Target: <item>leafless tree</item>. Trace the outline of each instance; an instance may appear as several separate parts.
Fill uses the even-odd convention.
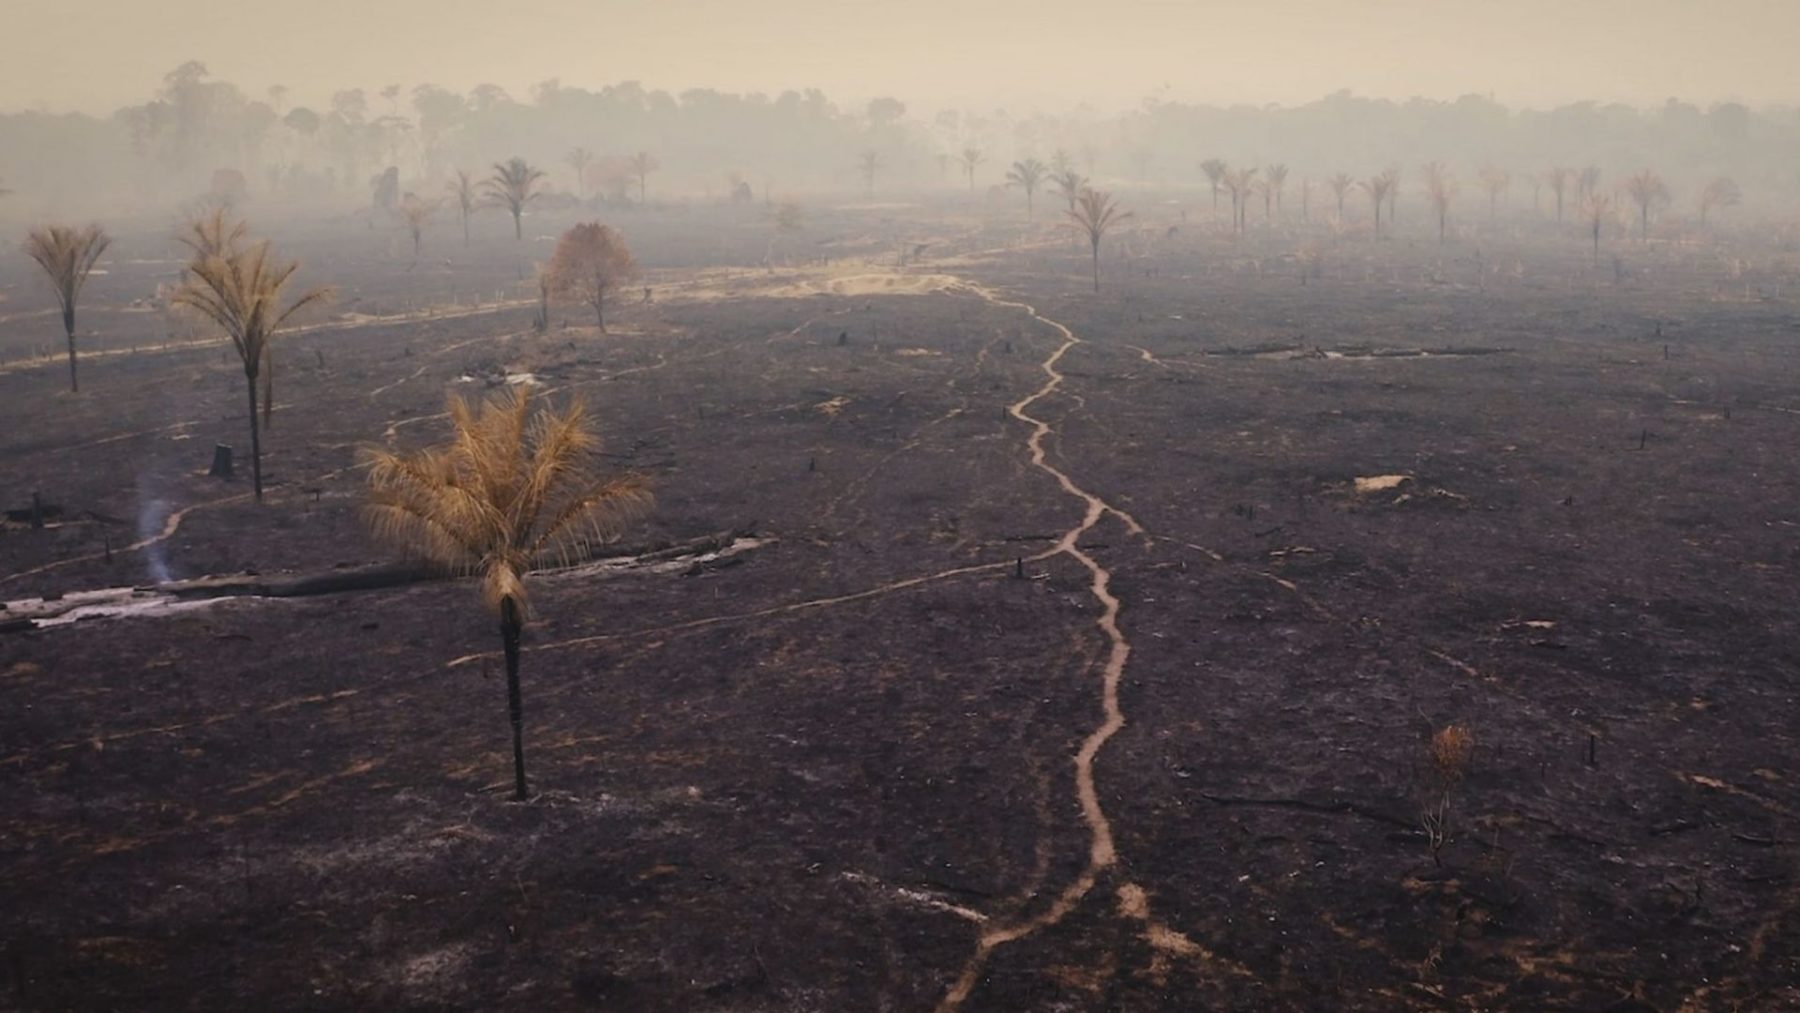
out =
[[[1646,169],[1628,178],[1625,184],[1625,191],[1637,207],[1640,219],[1640,240],[1647,243],[1648,219],[1652,208],[1662,206],[1670,201],[1670,192],[1662,177],[1652,170]]]
[[[1490,222],[1497,218],[1497,200],[1510,189],[1511,175],[1508,171],[1488,164],[1479,170],[1478,175],[1481,185],[1487,194],[1490,207]]]
[[[1278,213],[1283,210],[1282,205],[1285,187],[1289,174],[1289,168],[1284,164],[1277,164],[1266,167],[1265,177],[1274,200],[1275,209]]]
[[[1594,264],[1599,264],[1601,234],[1606,221],[1616,213],[1612,197],[1596,189],[1589,192],[1582,200],[1581,208],[1583,219],[1591,230]]]
[[[1739,186],[1729,177],[1720,176],[1713,179],[1702,189],[1698,202],[1701,226],[1706,226],[1710,212],[1715,209],[1721,209],[1736,206],[1741,203],[1742,197]]]
[[[415,259],[420,255],[423,232],[440,207],[439,200],[425,200],[408,191],[403,197],[398,206],[397,211],[408,230],[413,244]]]

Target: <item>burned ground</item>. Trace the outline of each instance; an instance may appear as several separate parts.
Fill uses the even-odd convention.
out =
[[[631,547],[744,531],[768,543],[689,568],[541,576],[524,669],[533,803],[510,805],[496,631],[469,587],[450,582],[298,598],[233,598],[143,617],[99,618],[0,636],[0,807],[7,1001],[20,1007],[465,1006],[752,1009],[1538,1008],[1764,1008],[1800,1001],[1793,742],[1795,433],[1793,250],[1764,235],[1746,251],[1630,246],[1596,269],[1577,240],[1537,228],[1450,247],[1349,234],[1308,242],[1157,223],[1111,242],[1102,294],[1086,289],[1084,253],[1054,236],[962,217],[907,224],[847,210],[815,223],[806,266],[764,268],[766,224],[674,215],[621,224],[651,269],[652,304],[628,299],[603,337],[573,308],[535,335],[522,278],[553,235],[398,259],[390,235],[320,222],[283,241],[341,289],[337,315],[283,341],[266,502],[204,474],[213,442],[244,444],[243,376],[220,346],[128,301],[173,271],[154,229],[123,242],[116,274],[96,281],[81,396],[61,391],[57,366],[19,360],[56,337],[26,277],[3,279],[0,453],[13,510],[37,492],[61,514],[43,530],[14,520],[0,536],[0,599],[17,600],[213,574],[321,572],[385,560],[357,523],[359,444],[419,446],[444,435],[443,395],[525,378],[595,406],[613,463],[653,478],[660,505]],[[1425,742],[1447,723],[1468,725],[1478,745],[1438,862],[1423,833]],[[1097,862],[1077,757],[1106,724],[1106,664],[1122,644],[1117,730],[1099,739],[1090,772],[1111,858]],[[1045,469],[1031,463],[1032,420],[1042,421]],[[1114,641],[1096,576],[1120,607]]]

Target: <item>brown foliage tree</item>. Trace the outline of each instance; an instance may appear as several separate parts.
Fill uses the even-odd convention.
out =
[[[547,270],[551,291],[561,298],[582,303],[594,309],[599,330],[605,334],[604,307],[608,296],[637,274],[637,265],[622,236],[611,227],[597,222],[576,224],[561,236]]]

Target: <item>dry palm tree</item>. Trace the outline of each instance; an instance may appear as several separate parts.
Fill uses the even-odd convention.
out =
[[[1274,199],[1275,209],[1279,213],[1282,209],[1282,201],[1289,170],[1285,164],[1275,164],[1266,168],[1265,177]]]
[[[1130,212],[1121,212],[1110,193],[1089,188],[1083,190],[1079,196],[1076,209],[1068,214],[1076,225],[1087,234],[1092,252],[1094,291],[1099,292],[1098,253],[1101,241],[1106,232],[1116,223],[1132,216]]]
[[[1458,190],[1458,184],[1450,170],[1442,162],[1432,161],[1422,167],[1427,193],[1437,217],[1439,226],[1439,239],[1440,245],[1446,241],[1447,217],[1450,204]]]
[[[1199,167],[1208,182],[1211,194],[1212,205],[1215,217],[1218,205],[1218,197],[1226,174],[1229,170],[1229,166],[1222,159],[1212,158],[1201,162]]]
[[[875,177],[880,167],[881,162],[879,153],[873,149],[867,149],[860,154],[859,163],[860,172],[864,176],[866,197],[872,197]]]
[[[1344,219],[1344,203],[1347,193],[1355,184],[1355,180],[1348,173],[1338,172],[1327,178],[1327,184],[1335,195],[1337,216],[1340,222]]]
[[[1381,210],[1398,184],[1397,175],[1390,169],[1361,182],[1362,187],[1371,199],[1374,216],[1374,226],[1375,236],[1378,240],[1381,235]]]
[[[1058,171],[1049,178],[1057,188],[1058,192],[1065,200],[1068,212],[1073,214],[1081,193],[1086,186],[1087,180],[1071,168]]]
[[[1652,207],[1667,203],[1670,198],[1670,192],[1662,177],[1652,170],[1647,169],[1628,178],[1625,184],[1625,190],[1639,210],[1641,233],[1640,240],[1647,243],[1648,218]]]
[[[1511,182],[1511,174],[1505,170],[1488,164],[1479,170],[1478,175],[1481,185],[1488,195],[1490,207],[1490,222],[1497,218],[1497,200],[1509,189]]]
[[[1575,170],[1569,167],[1557,166],[1546,171],[1542,177],[1544,182],[1552,191],[1556,201],[1557,221],[1562,222],[1564,218],[1565,199],[1569,185],[1576,175]]]
[[[532,166],[522,158],[514,157],[503,163],[494,163],[494,174],[482,183],[482,192],[493,205],[506,207],[515,220],[515,239],[522,239],[522,215],[526,206],[538,196],[537,185],[546,175],[543,171]]]
[[[959,160],[967,178],[970,191],[972,192],[974,187],[974,176],[976,168],[986,160],[979,149],[974,147],[966,147],[960,155]]]
[[[1595,189],[1589,193],[1582,199],[1582,214],[1591,231],[1594,263],[1599,264],[1601,234],[1605,223],[1614,213],[1614,204],[1610,196]]]
[[[455,178],[447,183],[446,188],[456,201],[459,208],[465,245],[469,243],[469,218],[477,205],[479,194],[475,183],[472,178],[466,171],[456,169]]]
[[[647,178],[648,174],[660,168],[660,163],[654,155],[641,151],[626,160],[631,171],[638,179],[640,186],[640,206],[647,206]]]
[[[565,157],[565,161],[574,171],[577,184],[577,190],[578,200],[585,201],[586,170],[595,160],[595,154],[584,147],[575,147]]]
[[[1224,184],[1232,199],[1234,216],[1234,225],[1239,235],[1244,234],[1247,224],[1247,206],[1254,187],[1257,168],[1246,168],[1235,170],[1229,170],[1224,177]]]
[[[1735,206],[1741,203],[1742,197],[1740,188],[1731,177],[1720,176],[1710,181],[1701,191],[1698,202],[1701,226],[1706,226],[1710,210]]]
[[[595,545],[610,540],[651,505],[651,496],[636,476],[602,477],[592,466],[600,445],[579,402],[560,412],[547,408],[533,412],[527,388],[517,387],[476,407],[457,397],[449,400],[455,435],[447,446],[408,456],[379,449],[364,452],[372,492],[365,516],[376,536],[451,574],[480,577],[483,601],[498,615],[507,675],[508,706],[513,745],[515,800],[527,798],[519,662],[521,636],[530,612],[525,580],[532,570],[549,565],[567,565],[585,558]]]
[[[1028,220],[1034,215],[1034,195],[1048,174],[1048,168],[1039,160],[1034,157],[1015,162],[1005,177],[1008,186],[1016,186],[1023,189],[1027,198],[1028,212]]]
[[[80,229],[66,226],[50,226],[30,230],[23,249],[44,271],[50,280],[60,306],[67,344],[72,392],[78,392],[77,353],[75,332],[77,303],[81,292],[100,257],[110,245],[110,237],[96,225]]]
[[[441,202],[437,200],[425,200],[409,192],[403,196],[396,210],[407,228],[412,240],[415,259],[420,255],[423,231],[439,209]]]
[[[224,330],[241,358],[248,388],[253,478],[256,499],[261,502],[260,433],[257,416],[258,378],[270,363],[273,341],[280,328],[302,309],[330,298],[330,289],[314,287],[282,306],[283,291],[299,265],[272,260],[268,242],[240,245],[245,230],[242,223],[231,224],[221,210],[206,218],[191,224],[182,241],[193,253],[171,302],[192,309]]]

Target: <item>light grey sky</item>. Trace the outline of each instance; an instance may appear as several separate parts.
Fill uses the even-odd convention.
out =
[[[270,83],[288,85],[293,103],[320,103],[333,89],[431,82],[460,90],[493,81],[522,98],[531,84],[554,76],[567,85],[596,86],[629,78],[676,91],[691,87],[767,91],[818,86],[843,103],[891,93],[918,108],[965,102],[980,106],[1087,102],[1105,109],[1152,96],[1208,102],[1304,102],[1343,87],[1370,96],[1449,98],[1476,91],[1512,104],[1540,106],[1584,98],[1651,104],[1673,95],[1695,102],[1800,103],[1800,0],[974,0],[305,0],[299,5],[247,0],[13,0],[0,41],[0,109],[108,110],[149,97],[167,70],[192,58],[259,97]]]

